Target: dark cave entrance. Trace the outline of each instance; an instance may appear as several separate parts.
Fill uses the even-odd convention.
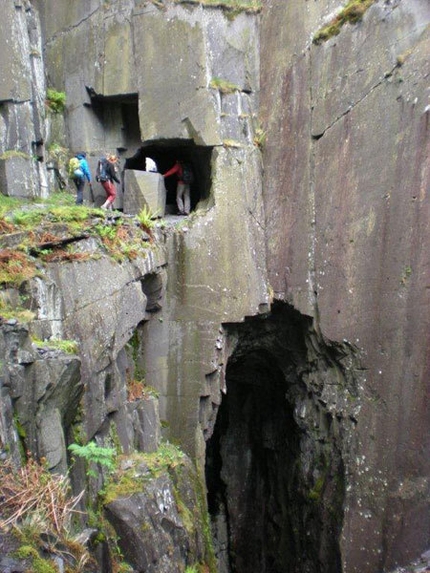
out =
[[[176,160],[181,160],[190,164],[194,175],[194,181],[190,184],[191,206],[191,211],[201,208],[208,208],[212,206],[213,202],[211,195],[211,164],[213,147],[197,145],[191,139],[165,139],[142,143],[140,127],[138,94],[120,94],[109,96],[98,95],[93,88],[86,86],[90,101],[86,105],[91,108],[95,118],[94,129],[100,131],[105,147],[100,153],[112,152],[116,151],[121,158],[125,158],[124,169],[147,171],[146,160],[148,158],[154,161],[160,174],[165,173],[173,166]],[[166,214],[177,214],[176,197],[177,180],[174,175],[163,180],[166,190]],[[121,177],[124,185],[124,171]]]
[[[105,96],[96,94],[92,88],[86,87],[87,91],[90,97],[91,104],[87,104],[92,110],[96,119],[100,130],[103,134],[104,141],[107,148],[102,152],[115,152],[115,148],[120,155],[130,149],[136,149],[141,143],[141,138],[138,108],[138,94],[126,94],[111,96]]]
[[[200,146],[189,140],[165,140],[142,145],[133,157],[127,159],[125,163],[125,169],[146,170],[146,159],[150,158],[156,163],[158,173],[165,173],[172,167],[177,159],[188,162],[191,166],[194,174],[194,181],[190,184],[191,200],[191,212],[200,206],[205,207],[210,206],[211,172],[212,147]],[[164,182],[166,189],[166,214],[176,214],[176,191],[177,183],[176,176],[165,178]]]
[[[237,343],[227,365],[226,374],[227,392],[219,409],[213,435],[207,442],[206,473],[209,512],[220,573],[340,573],[339,533],[343,517],[342,507],[344,495],[343,465],[331,424],[325,424],[318,440],[312,433],[317,419],[321,419],[321,411],[313,399],[302,379],[303,373],[313,368],[307,361],[306,334],[310,321],[286,306],[276,308],[270,317],[247,319],[244,324],[226,326],[227,331]],[[301,404],[308,402],[309,420],[302,422],[296,412]]]

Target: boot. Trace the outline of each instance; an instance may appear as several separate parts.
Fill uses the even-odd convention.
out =
[[[108,201],[104,201],[106,202],[99,207],[102,209],[108,209],[109,205],[109,202]]]

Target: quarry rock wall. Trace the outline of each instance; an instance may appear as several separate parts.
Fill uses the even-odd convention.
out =
[[[429,421],[424,404],[428,395],[429,269],[426,253],[429,240],[429,104],[426,75],[429,42],[429,5],[425,2],[375,2],[357,23],[346,22],[337,34],[315,44],[314,37],[342,9],[339,2],[308,3],[267,1],[261,27],[261,113],[268,131],[264,157],[265,174],[263,182],[269,279],[277,298],[290,301],[300,311],[313,316],[326,339],[350,342],[362,353],[363,380],[360,389],[363,403],[357,427],[358,448],[350,499],[343,531],[343,561],[345,571],[380,570],[414,554],[428,542],[428,482]]]

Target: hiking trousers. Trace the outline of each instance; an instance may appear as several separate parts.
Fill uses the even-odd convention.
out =
[[[179,182],[177,187],[176,200],[178,209],[180,214],[184,214],[188,215],[190,212],[190,187],[188,183]]]
[[[106,193],[107,199],[107,201],[111,204],[113,204],[115,200],[116,196],[116,189],[114,183],[109,180],[101,183]]]
[[[74,178],[74,182],[77,190],[76,203],[78,205],[82,205],[83,203],[83,194],[85,182],[85,179],[82,177],[77,177],[79,178]]]

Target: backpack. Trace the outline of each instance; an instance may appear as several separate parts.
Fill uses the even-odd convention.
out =
[[[84,177],[84,173],[81,167],[80,161],[77,157],[73,157],[69,160],[68,167],[68,175],[73,179],[77,179],[82,178]]]
[[[108,170],[107,171],[108,166],[108,162],[106,158],[102,157],[104,158],[100,158],[98,165],[98,177],[100,182],[104,182],[108,181],[109,177]]]
[[[194,178],[192,169],[189,163],[183,163],[182,166],[182,178],[183,182],[189,184],[193,182]]]

